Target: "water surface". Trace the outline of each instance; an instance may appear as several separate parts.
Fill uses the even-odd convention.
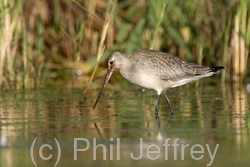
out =
[[[249,93],[246,85],[227,85],[215,82],[214,76],[211,80],[205,79],[189,85],[169,90],[167,93],[174,107],[175,115],[169,125],[170,111],[166,100],[162,95],[160,113],[160,125],[154,117],[154,108],[156,104],[157,97],[154,91],[141,92],[141,89],[126,82],[117,89],[112,89],[110,83],[94,111],[92,107],[99,90],[91,90],[83,96],[82,89],[67,89],[63,88],[23,91],[0,91],[0,166],[34,166],[34,162],[38,166],[94,166],[172,166],[246,166],[250,166],[249,111]],[[61,154],[57,164],[58,152],[58,142]],[[215,152],[213,160],[210,156]],[[173,146],[175,142],[180,146]],[[170,146],[163,145],[167,142]],[[33,161],[31,155],[32,151]]]

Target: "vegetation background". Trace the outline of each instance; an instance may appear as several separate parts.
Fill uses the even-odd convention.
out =
[[[112,51],[118,50],[128,55],[141,48],[145,48],[159,50],[173,54],[190,61],[205,65],[226,65],[226,70],[222,74],[222,82],[242,83],[249,74],[248,61],[250,45],[250,0],[191,0],[187,1],[171,0],[119,0],[5,0],[1,0],[0,5],[1,15],[0,20],[0,89],[30,89],[48,86],[57,80],[63,81],[76,79],[82,87],[93,87],[102,81],[97,80],[106,73],[106,67],[105,60]]]

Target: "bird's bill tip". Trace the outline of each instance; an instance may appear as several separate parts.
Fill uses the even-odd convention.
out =
[[[100,91],[96,100],[94,104],[93,109],[95,108],[103,92],[109,80],[112,75],[113,71],[108,69],[104,82]]]

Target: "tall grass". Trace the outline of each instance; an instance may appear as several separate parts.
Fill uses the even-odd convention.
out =
[[[80,77],[85,87],[90,87],[94,77],[97,79],[104,74],[106,66],[105,60],[112,51],[118,50],[129,55],[140,48],[148,48],[165,51],[191,61],[206,65],[226,65],[226,73],[223,73],[223,81],[231,82],[243,82],[247,72],[247,66],[249,61],[250,27],[249,13],[250,5],[249,0],[235,1],[212,1],[208,0],[202,1],[166,1],[162,0],[156,1],[119,1],[111,0],[107,1],[101,0],[94,1],[88,0],[48,0],[44,1],[24,0],[2,0],[0,4],[1,16],[0,23],[0,87],[4,89],[27,89],[41,87],[51,79],[65,79],[74,76]],[[95,79],[93,83],[99,83]]]
[[[21,21],[20,13],[21,13],[20,9],[22,4],[20,2],[16,4],[14,0],[10,1],[6,0],[4,0],[0,2],[1,15],[0,26],[0,88],[4,87],[5,88],[9,89],[13,88],[14,83],[21,74],[21,71],[18,71],[18,74],[16,73],[15,68],[14,61],[15,63],[15,56],[18,51],[17,50],[18,45],[16,44],[20,29]],[[17,10],[13,10],[14,7]]]
[[[241,82],[244,78],[246,71],[247,64],[249,53],[250,39],[249,41],[250,35],[250,17],[249,10],[250,2],[247,0],[242,0],[237,5],[236,9],[236,13],[234,17],[232,34],[231,45],[230,44],[232,51],[231,50],[232,58],[232,63],[233,81],[236,82]]]
[[[153,39],[150,47],[151,51],[153,49],[160,49],[160,42],[156,47],[156,41],[161,41],[161,36],[159,35],[163,32],[160,32],[161,25],[163,21],[163,18],[167,4],[167,1],[163,0],[160,0],[155,2],[153,1],[148,2],[150,3],[149,6],[152,6],[151,10],[153,14],[152,15],[154,18],[155,22],[152,24],[154,24],[153,35],[152,39]]]
[[[89,81],[87,86],[84,91],[84,93],[86,93],[88,89],[91,84],[94,77],[96,73],[96,71],[99,65],[100,60],[104,52],[105,48],[105,47],[104,43],[109,26],[112,19],[116,4],[116,0],[109,0],[107,6],[106,15],[102,31],[101,36],[100,42],[98,46],[97,54],[97,58],[95,66]]]

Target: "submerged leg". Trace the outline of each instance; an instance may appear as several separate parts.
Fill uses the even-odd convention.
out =
[[[171,110],[171,114],[174,115],[174,112],[173,107],[170,101],[165,92],[164,93],[164,94],[168,102],[170,110]]]
[[[160,108],[160,100],[161,94],[159,94],[158,97],[157,104],[155,108],[155,116],[158,117],[158,112]]]
[[[167,133],[168,131],[169,130],[174,117],[174,114],[171,114],[168,124],[167,129]]]
[[[155,117],[158,127],[159,130],[161,127],[160,119],[158,115],[155,115]]]

